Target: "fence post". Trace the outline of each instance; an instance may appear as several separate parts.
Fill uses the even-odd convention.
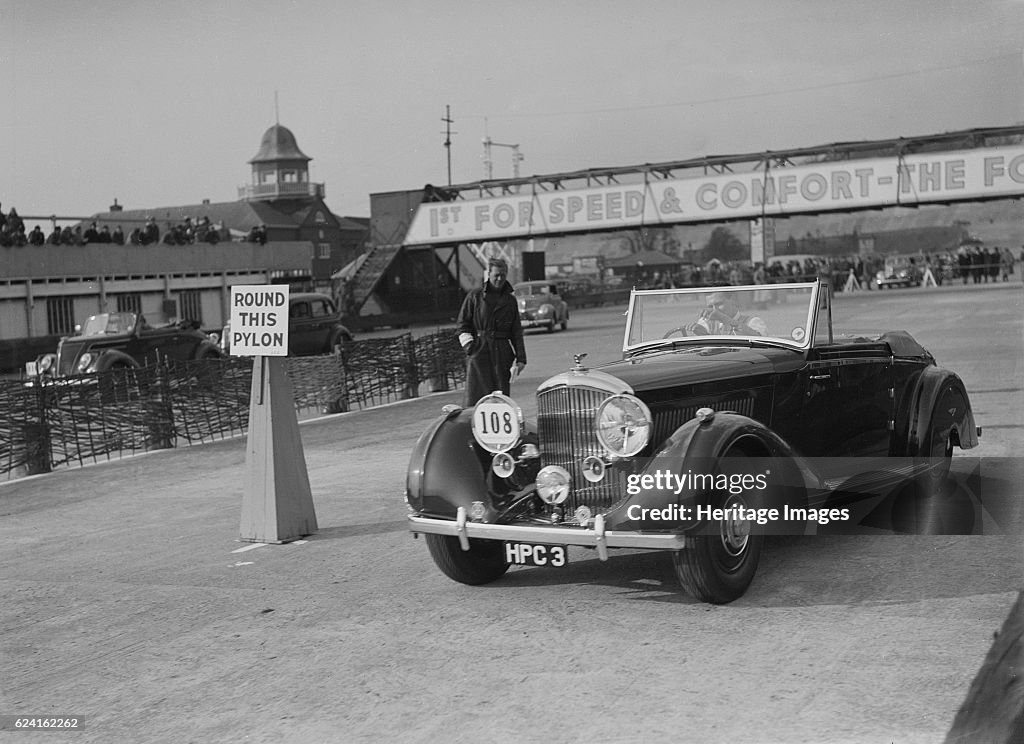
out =
[[[144,408],[147,425],[147,440],[146,445],[148,450],[174,448],[174,429],[173,408],[171,404],[169,392],[169,374],[168,363],[165,357],[161,357],[152,367],[143,368],[136,371],[136,384],[144,396]],[[144,380],[139,380],[137,376],[142,376]]]
[[[43,383],[39,382],[33,387],[33,401],[31,406],[27,407],[23,433],[26,463],[26,475],[33,475],[51,472],[51,444],[50,431],[47,422],[47,389]]]
[[[333,363],[330,373],[331,377],[325,386],[327,400],[325,400],[321,408],[322,414],[334,414],[346,412],[350,410],[347,380],[348,378],[346,367],[348,355],[352,352],[353,343],[336,346],[331,354]]]
[[[404,335],[404,347],[405,362],[403,365],[403,389],[401,395],[401,399],[409,399],[418,397],[418,393],[419,379],[415,349],[415,345],[411,334]]]
[[[447,360],[440,342],[443,333],[436,333],[429,337],[429,346],[428,350],[430,361],[430,376],[428,380],[428,391],[433,392],[442,392],[450,390],[447,368]],[[424,346],[420,346],[421,352]]]

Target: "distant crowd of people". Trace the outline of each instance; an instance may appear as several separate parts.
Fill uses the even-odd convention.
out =
[[[721,262],[714,258],[705,265],[685,266],[665,271],[645,270],[631,278],[633,285],[639,288],[662,288],[782,283],[822,280],[830,282],[835,292],[844,291],[852,272],[860,289],[876,289],[878,274],[887,275],[886,256],[873,254],[865,256],[812,257],[790,258],[779,256],[765,264],[745,261]],[[1018,258],[1006,247],[988,247],[978,244],[965,244],[956,250],[919,255],[906,259],[920,281],[929,271],[936,284],[952,283],[959,279],[964,284],[1009,281],[1014,274],[1018,261],[1024,264],[1024,245]]]
[[[112,231],[108,225],[93,221],[83,229],[82,225],[60,227],[55,225],[48,234],[39,224],[29,231],[14,207],[5,215],[0,208],[0,246],[5,247],[56,245],[72,245],[79,246],[91,244],[138,245],[182,245],[198,243],[216,244],[222,240],[230,240],[230,233],[222,224],[214,225],[207,216],[195,219],[188,217],[178,224],[169,224],[162,234],[154,217],[148,217],[144,225],[133,229],[126,235],[121,225],[116,225]],[[245,242],[265,244],[267,240],[267,231],[265,225],[258,225],[251,228],[244,239]]]

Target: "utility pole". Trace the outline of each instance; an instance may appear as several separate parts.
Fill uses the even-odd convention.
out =
[[[451,125],[453,121],[450,115],[450,106],[446,104],[446,114],[442,121],[446,123],[446,128],[445,132],[446,137],[443,145],[446,149],[447,153],[447,183],[449,187],[452,185],[451,152],[451,136],[453,133],[451,129]]]

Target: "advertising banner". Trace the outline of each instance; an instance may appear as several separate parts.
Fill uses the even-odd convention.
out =
[[[508,239],[525,236],[699,222],[776,217],[806,213],[1018,196],[1024,194],[1024,146],[1010,146],[872,159],[837,161],[769,168],[749,172],[694,176],[574,190],[534,192],[463,201],[423,203],[419,205],[403,244],[410,245]]]

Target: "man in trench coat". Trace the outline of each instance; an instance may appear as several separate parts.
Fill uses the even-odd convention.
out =
[[[492,257],[488,264],[484,285],[470,292],[465,299],[458,317],[459,341],[467,355],[466,407],[474,406],[481,398],[497,390],[510,395],[511,369],[515,365],[517,375],[526,366],[526,354],[518,305],[511,286],[507,280],[508,267],[504,260]]]

